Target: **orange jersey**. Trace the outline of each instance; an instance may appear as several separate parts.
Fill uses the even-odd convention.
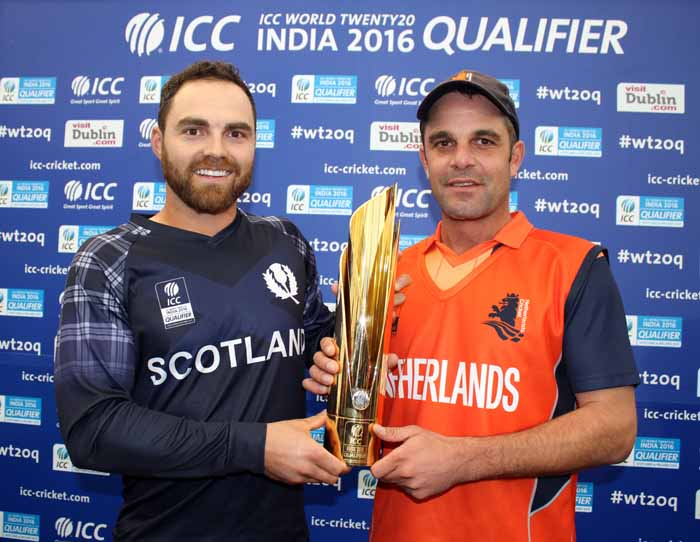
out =
[[[386,426],[416,425],[448,436],[485,436],[529,429],[574,408],[575,398],[560,364],[565,326],[565,306],[574,280],[594,245],[580,238],[534,229],[522,213],[517,213],[493,240],[468,251],[477,265],[463,280],[450,280],[451,287],[443,291],[434,283],[435,265],[426,267],[426,256],[439,241],[440,225],[433,236],[406,250],[399,261],[398,274],[409,273],[412,278],[389,349],[400,357],[399,367],[388,375],[381,422]],[[376,493],[371,536],[372,542],[453,541],[506,542],[570,541],[575,539],[574,515],[577,478],[573,475],[532,479],[489,480],[455,486],[441,495],[417,503],[396,487],[381,484]],[[391,453],[391,445],[385,442],[385,453]],[[460,265],[458,256],[451,265]]]

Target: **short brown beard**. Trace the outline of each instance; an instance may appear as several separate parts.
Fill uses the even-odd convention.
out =
[[[161,165],[164,178],[170,187],[183,203],[198,213],[203,213],[217,215],[230,209],[251,184],[252,176],[252,167],[245,172],[241,172],[241,167],[234,159],[206,157],[192,162],[184,172],[177,169],[169,159],[166,147],[162,145]],[[234,179],[229,185],[212,185],[196,188],[192,178],[196,169],[224,169],[232,172]]]

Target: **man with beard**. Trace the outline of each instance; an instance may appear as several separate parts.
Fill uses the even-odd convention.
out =
[[[62,306],[55,371],[55,382],[61,430],[74,465],[123,475],[123,504],[114,530],[115,541],[219,541],[308,540],[302,500],[304,482],[334,483],[347,467],[315,442],[308,431],[324,425],[324,413],[305,419],[305,397],[300,381],[320,338],[332,332],[332,317],[321,300],[313,251],[295,226],[285,219],[246,215],[235,204],[250,183],[255,149],[255,106],[247,87],[231,64],[200,61],[171,78],[162,90],[158,124],[150,138],[168,186],[165,207],[151,218],[133,214],[130,221],[83,244],[71,264]]]

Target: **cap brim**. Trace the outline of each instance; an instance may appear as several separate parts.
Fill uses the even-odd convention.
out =
[[[473,90],[476,92],[485,96],[507,117],[512,120],[512,116],[494,95],[483,87],[466,80],[450,80],[442,83],[433,89],[422,101],[417,111],[417,119],[424,121],[430,109],[434,104],[438,100],[446,94],[453,91],[463,89]]]

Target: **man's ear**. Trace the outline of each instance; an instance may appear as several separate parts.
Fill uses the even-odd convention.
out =
[[[162,145],[163,135],[158,125],[153,127],[151,134],[151,145],[152,151],[160,161],[162,152]]]
[[[511,153],[510,162],[510,176],[515,177],[521,165],[524,158],[525,152],[525,147],[523,141],[519,140],[513,145]]]

